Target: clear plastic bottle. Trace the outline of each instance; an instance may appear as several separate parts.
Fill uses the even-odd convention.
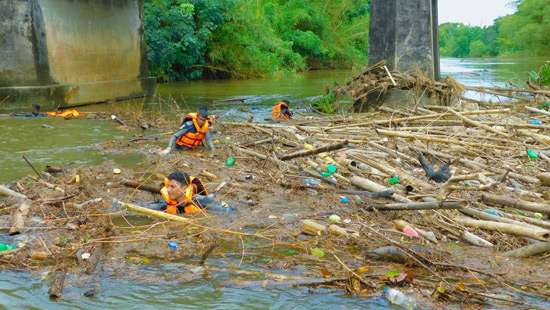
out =
[[[416,308],[416,304],[413,298],[406,296],[405,294],[398,290],[393,288],[385,287],[384,290],[384,297],[392,304],[408,310],[413,310]]]

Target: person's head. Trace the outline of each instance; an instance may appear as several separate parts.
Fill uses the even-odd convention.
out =
[[[284,99],[280,101],[284,103],[288,106],[290,106],[290,102],[288,100]]]
[[[184,172],[176,171],[168,175],[166,182],[165,180],[165,185],[167,189],[168,193],[172,199],[178,200],[185,195],[185,190],[190,181],[189,175]]]
[[[32,105],[32,112],[35,113],[40,113],[41,108],[40,104],[35,103],[35,104]]]
[[[201,106],[198,112],[198,118],[199,124],[203,125],[202,124],[203,122],[208,119],[209,114],[208,113],[208,108],[205,106]]]

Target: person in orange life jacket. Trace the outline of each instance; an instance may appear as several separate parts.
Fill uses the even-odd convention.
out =
[[[207,194],[206,189],[198,178],[191,177],[185,172],[176,171],[172,173],[165,179],[164,186],[160,191],[161,195],[165,202],[165,206],[161,210],[173,215],[182,214],[190,214],[202,212],[203,207],[196,198],[196,196],[206,196]]]
[[[274,120],[283,121],[288,120],[292,118],[292,113],[290,110],[290,102],[286,100],[282,100],[282,101],[276,103],[276,104],[272,109],[272,119]]]
[[[209,129],[211,122],[208,113],[208,109],[205,107],[201,107],[198,113],[190,113],[183,119],[182,124],[179,130],[173,134],[169,142],[168,147],[160,152],[160,155],[167,155],[175,148],[179,150],[190,150],[198,147],[204,144],[208,148],[213,152],[215,149]]]

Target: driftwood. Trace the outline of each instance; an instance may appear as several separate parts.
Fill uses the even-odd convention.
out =
[[[31,201],[27,199],[22,199],[19,208],[14,211],[12,218],[12,225],[9,231],[9,235],[15,235],[21,233],[25,226],[25,220],[27,219],[31,206]]]
[[[459,211],[469,216],[475,217],[479,219],[484,220],[499,222],[517,225],[524,226],[530,228],[540,229],[540,227],[528,224],[523,222],[510,219],[490,214],[489,214],[485,212],[470,208],[464,208]]]
[[[550,231],[540,228],[533,228],[517,225],[505,223],[496,222],[492,221],[476,220],[469,218],[463,217],[459,217],[454,220],[463,225],[470,227],[478,228],[492,231],[496,231],[512,235],[527,237],[539,240],[545,241],[550,239]]]
[[[550,251],[550,242],[536,242],[538,243],[531,244],[505,253],[506,256],[515,257],[528,257],[544,253]]]
[[[525,109],[531,112],[542,114],[548,116],[550,116],[550,112],[543,110],[538,109],[533,107],[530,107],[526,106]]]
[[[28,199],[27,196],[24,195],[14,191],[5,186],[1,185],[0,186],[0,194],[3,195],[13,197],[19,199]]]
[[[367,208],[371,209],[375,209],[381,211],[410,211],[419,210],[442,209],[462,209],[462,203],[457,201],[438,201],[436,202],[420,202],[400,203],[380,205],[372,205]]]
[[[279,157],[280,160],[288,160],[296,158],[309,156],[314,155],[325,152],[328,152],[336,150],[343,148],[348,145],[349,142],[346,139],[344,142],[335,144],[328,145],[313,149],[300,151],[285,155]]]
[[[487,204],[502,207],[500,206],[504,206],[518,209],[546,214],[550,214],[550,205],[546,204],[538,203],[531,202],[513,198],[508,196],[488,194],[487,192],[482,195],[482,200]]]
[[[391,198],[395,191],[391,189],[387,190],[378,192],[363,191],[353,190],[343,190],[337,192],[340,194],[345,194],[352,195],[365,196],[371,198]]]
[[[58,299],[62,297],[67,270],[64,266],[64,268],[58,269],[53,273],[52,279],[48,293],[51,299]]]
[[[450,112],[463,121],[468,124],[482,129],[495,134],[502,136],[506,138],[509,138],[509,134],[499,131],[489,126],[473,120],[465,116],[460,114],[452,109],[449,109],[449,113]]]
[[[161,189],[161,186],[157,185],[158,186],[153,185],[141,184],[143,183],[131,180],[123,180],[121,184],[128,187],[145,191],[155,194],[159,194]]]

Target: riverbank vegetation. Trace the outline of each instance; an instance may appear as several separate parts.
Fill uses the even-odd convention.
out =
[[[493,25],[485,27],[470,26],[458,23],[448,23],[440,25],[440,46],[442,55],[452,57],[472,57],[517,56],[545,56],[550,55],[550,38],[548,34],[550,30],[550,6],[548,0],[524,0],[515,2],[517,5],[517,13],[496,19]]]
[[[146,0],[144,6],[145,37],[148,47],[148,57],[151,74],[158,76],[163,81],[170,81],[203,78],[243,78],[263,76],[279,72],[326,68],[349,68],[356,64],[365,64],[368,50],[369,1],[344,0],[340,1],[310,0],[266,0],[258,1],[234,0]]]

